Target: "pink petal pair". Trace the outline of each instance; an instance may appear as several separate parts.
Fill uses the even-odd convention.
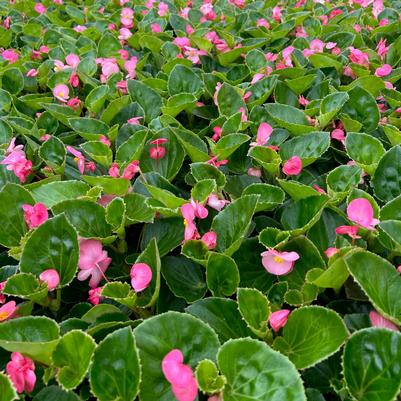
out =
[[[11,360],[6,366],[6,370],[7,374],[10,378],[18,393],[24,393],[22,392],[30,393],[34,389],[36,381],[35,368],[35,364],[30,358],[26,357],[16,351],[11,354]]]
[[[24,218],[27,225],[30,230],[37,227],[43,223],[48,219],[48,211],[46,207],[43,203],[38,203],[33,206],[26,204],[22,205],[24,213]]]
[[[399,331],[399,330],[398,326],[393,323],[389,320],[385,318],[380,314],[375,311],[371,311],[369,314],[370,319],[372,326],[377,327],[381,327],[386,328],[393,331]]]
[[[285,175],[290,176],[294,176],[299,174],[302,170],[302,160],[298,156],[294,156],[285,162],[282,170]]]
[[[256,142],[252,142],[250,146],[264,146],[268,141],[272,133],[273,129],[268,123],[262,122],[259,126],[258,128]]]
[[[58,272],[54,269],[48,269],[44,271],[39,275],[39,279],[43,282],[47,284],[49,291],[52,291],[56,289],[60,282],[60,277]]]
[[[285,275],[291,272],[294,266],[296,260],[298,260],[300,256],[297,252],[281,252],[274,249],[270,249],[261,254],[262,258],[262,263],[264,267],[269,273],[277,275]]]
[[[283,309],[277,311],[270,314],[269,319],[269,323],[273,330],[276,332],[282,327],[286,324],[289,315],[291,311],[287,309]]]
[[[140,292],[147,288],[151,282],[153,273],[149,265],[142,263],[135,263],[132,267],[130,272],[131,280],[131,284],[135,292]]]
[[[17,307],[15,301],[10,301],[1,306],[0,309],[0,322],[7,320],[12,317],[15,313],[17,309]]]
[[[374,230],[374,228],[379,222],[379,220],[374,218],[374,213],[373,208],[371,204],[367,199],[363,198],[359,198],[352,200],[349,204],[347,208],[347,215],[350,220],[355,223],[362,227],[366,228],[370,230]]]

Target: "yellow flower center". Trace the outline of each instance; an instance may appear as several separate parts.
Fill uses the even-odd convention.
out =
[[[61,97],[65,97],[65,93],[63,92],[59,92],[59,96]]]
[[[184,219],[184,225],[186,226],[188,223],[186,219]]]
[[[9,313],[7,312],[0,312],[0,321],[7,319],[9,317]]]
[[[278,263],[283,263],[284,260],[279,256],[275,256],[274,259],[275,262]]]

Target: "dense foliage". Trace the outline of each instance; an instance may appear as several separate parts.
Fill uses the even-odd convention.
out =
[[[43,0],[0,0],[0,400],[71,401],[195,401],[321,401],[328,400],[393,401],[400,394],[401,380],[401,264],[401,22],[401,2],[390,0],[262,0],[160,0]]]

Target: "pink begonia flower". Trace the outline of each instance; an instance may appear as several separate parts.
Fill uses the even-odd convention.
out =
[[[90,290],[89,289],[88,295],[89,293],[88,301],[94,305],[98,305],[103,297],[102,298],[101,294],[103,287],[97,287]]]
[[[0,163],[7,166],[7,170],[13,171],[15,175],[19,178],[20,182],[24,183],[27,177],[32,171],[32,162],[26,159],[26,156],[22,145],[15,145],[16,138],[12,138],[11,142],[6,151],[6,156]]]
[[[83,174],[85,169],[85,159],[81,152],[77,151],[77,150],[70,146],[67,146],[66,148],[68,152],[69,152],[75,156],[74,160],[77,162],[78,169],[81,174]]]
[[[244,94],[243,99],[247,104],[249,100],[249,99],[252,95],[252,92],[250,91],[248,91]]]
[[[73,30],[79,33],[80,33],[86,30],[87,28],[86,26],[82,25],[78,25],[74,27]]]
[[[188,35],[190,35],[194,33],[195,31],[195,29],[189,24],[188,23],[185,27],[185,30]]]
[[[46,7],[41,3],[36,3],[34,7],[34,9],[37,13],[42,14],[44,14],[46,11]]]
[[[129,58],[129,53],[128,51],[124,49],[120,49],[118,52],[123,60],[128,60]]]
[[[371,311],[369,314],[370,321],[372,326],[377,327],[386,328],[393,331],[399,331],[399,327],[389,320],[385,318],[380,314],[375,311]]]
[[[228,0],[229,2],[230,3],[237,7],[241,9],[244,8],[245,4],[245,0]]]
[[[162,145],[163,145],[168,142],[168,138],[159,138],[150,142],[151,145],[156,145],[155,147],[151,147],[149,150],[150,157],[155,160],[157,160],[162,159],[165,155],[167,151],[166,150]]]
[[[310,102],[310,101],[306,99],[302,94],[301,96],[299,96],[298,100],[300,105],[305,106],[307,106]]]
[[[63,0],[53,0],[53,3],[58,5],[62,5],[63,4]]]
[[[361,226],[370,230],[374,230],[375,225],[379,224],[379,220],[374,218],[374,213],[373,208],[371,204],[367,199],[363,198],[359,198],[352,200],[349,204],[347,208],[347,213],[348,219],[357,224]]]
[[[223,199],[219,199],[219,197],[215,194],[211,194],[207,199],[207,205],[214,209],[218,211],[220,211],[224,208],[226,204],[231,203],[227,200]]]
[[[213,4],[212,6],[211,2],[204,2],[200,8],[200,10],[203,15],[204,19],[203,21],[209,20],[211,21],[215,19],[216,18],[216,14],[213,9]]]
[[[261,169],[257,168],[252,168],[252,167],[247,170],[247,175],[250,176],[260,177],[262,176],[262,172]]]
[[[392,67],[388,64],[384,64],[384,65],[376,69],[375,74],[378,77],[384,77],[390,75],[392,71]]]
[[[27,225],[29,229],[35,228],[44,223],[48,218],[48,211],[46,207],[43,203],[37,203],[33,206],[27,204],[23,204],[22,206],[24,213],[24,218]]]
[[[60,282],[60,277],[58,272],[54,269],[48,269],[44,271],[39,275],[39,279],[43,282],[47,283],[47,284],[49,291],[52,291],[56,289]]]
[[[323,195],[327,194],[326,191],[322,188],[315,184],[312,185],[313,189],[314,189],[320,194],[325,194]]]
[[[291,272],[294,266],[296,260],[298,260],[300,256],[297,252],[281,252],[273,249],[269,249],[261,254],[262,258],[262,263],[264,267],[269,273],[277,275],[285,275]]]
[[[144,118],[142,117],[133,117],[127,120],[128,125],[129,124],[134,125],[140,125],[140,121],[139,120]]]
[[[348,235],[352,238],[354,239],[358,239],[362,237],[358,235],[357,236],[359,228],[356,226],[352,226],[342,225],[344,226],[340,226],[335,229],[336,234],[343,235]]]
[[[191,367],[183,363],[184,358],[182,353],[179,349],[174,349],[167,354],[166,354],[162,361],[162,371],[166,379],[172,386],[172,392],[178,401],[193,401],[197,398],[198,392],[198,386],[193,374]]]
[[[364,66],[369,66],[369,55],[366,53],[365,53],[358,49],[352,48],[354,47],[349,47],[350,52],[349,56],[348,56],[351,61],[351,62]]]
[[[331,138],[340,141],[342,143],[344,143],[345,139],[345,133],[342,129],[336,128],[331,133]]]
[[[75,97],[68,100],[67,105],[69,107],[73,109],[73,110],[77,110],[81,105],[81,102],[79,98]]]
[[[214,126],[216,127],[213,127],[213,131],[214,133],[212,137],[212,139],[215,143],[216,142],[220,139],[222,132],[222,128],[218,126]]]
[[[110,168],[109,168],[108,172],[111,177],[118,178],[120,177],[120,173],[118,163],[114,162]]]
[[[387,54],[389,50],[389,48],[390,47],[386,46],[386,39],[381,38],[376,48],[377,52],[377,53],[382,60],[384,59],[384,58]]]
[[[265,74],[260,73],[256,73],[253,77],[250,83],[252,84],[250,85],[252,85],[257,82],[264,78],[265,76]]]
[[[7,363],[6,367],[6,371],[18,393],[22,393],[24,392],[28,393],[32,392],[34,388],[36,383],[35,366],[34,362],[30,358],[26,357],[16,351],[11,354],[11,361]]]
[[[173,41],[172,43],[181,48],[182,50],[191,45],[189,38],[185,37],[176,37]]]
[[[3,22],[3,27],[8,30],[9,28],[10,30],[11,22],[11,17],[9,16],[5,18]]]
[[[138,60],[137,57],[133,56],[132,56],[130,60],[128,60],[124,63],[124,67],[126,70],[128,74],[127,73],[127,77],[131,79],[135,79],[136,75],[136,69]]]
[[[120,29],[119,30],[119,34],[118,39],[123,40],[127,40],[132,36],[132,32],[127,28],[122,28]]]
[[[383,0],[376,0],[373,2],[372,13],[376,20],[377,19],[379,14],[384,10],[384,7]]]
[[[194,220],[196,216],[195,213],[196,207],[195,209],[192,203],[187,203],[183,205],[182,205],[180,209],[182,215],[184,219],[185,230],[184,235],[184,239],[185,241],[199,238],[199,235],[197,231],[196,225],[194,224]],[[205,212],[201,211],[201,215],[203,216]],[[206,208],[206,212],[207,214],[207,210]]]
[[[118,81],[116,85],[117,89],[121,91],[123,94],[127,94],[128,93],[127,88],[127,81],[121,80],[123,81]]]
[[[35,69],[30,69],[26,74],[27,77],[36,77],[38,75],[38,71]]]
[[[134,160],[126,166],[121,177],[125,179],[130,180],[140,171],[139,162],[138,160]]]
[[[341,250],[339,249],[334,247],[330,247],[328,248],[324,251],[324,254],[329,258],[333,256]]]
[[[198,219],[203,219],[207,218],[208,214],[208,210],[200,203],[191,199],[190,202],[190,204],[192,207],[193,208],[195,217],[200,218]]]
[[[99,141],[103,143],[104,144],[109,147],[111,146],[111,142],[110,141],[105,135],[101,135],[99,138]]]
[[[160,24],[156,23],[152,23],[151,26],[151,31],[155,33],[160,33],[162,30]]]
[[[287,309],[283,309],[275,312],[271,313],[268,320],[270,325],[275,332],[276,332],[285,325],[288,319],[288,317],[291,311]]]
[[[7,49],[2,52],[1,55],[3,58],[5,60],[9,62],[9,64],[16,63],[14,62],[18,61],[19,55],[12,49]]]
[[[199,50],[195,48],[189,46],[185,46],[185,50],[184,53],[188,60],[189,60],[194,64],[199,64],[200,62],[200,56],[203,55],[207,55],[207,52],[203,51],[204,50]]]
[[[89,286],[92,288],[96,288],[105,276],[104,274],[112,260],[108,255],[106,251],[103,250],[101,241],[92,239],[80,239],[80,252],[78,264],[79,271],[78,276],[78,280],[83,281],[90,277]]]
[[[15,301],[10,301],[1,306],[0,309],[0,322],[7,320],[13,317],[14,313],[16,312],[17,308]]]
[[[260,18],[257,21],[256,26],[259,27],[265,27],[267,29],[271,28],[270,27],[270,25],[266,19]]]
[[[69,66],[74,69],[76,69],[77,68],[79,63],[80,63],[80,59],[78,55],[74,54],[68,54],[65,59],[68,66]]]
[[[244,107],[240,107],[238,110],[238,112],[241,112],[241,122],[247,122],[247,118],[246,109]]]
[[[131,280],[131,285],[135,292],[140,292],[147,288],[151,282],[153,273],[149,265],[142,263],[135,263],[131,268],[130,274]]]
[[[67,85],[63,84],[59,84],[55,86],[53,90],[53,94],[56,98],[62,102],[67,102],[67,101],[69,98],[69,89]]]
[[[79,79],[78,75],[74,72],[73,72],[70,77],[69,80],[69,84],[70,82],[71,86],[75,88],[79,86]]]
[[[4,304],[6,300],[6,298],[4,294],[1,292],[3,291],[6,284],[6,281],[2,281],[4,282],[0,282],[0,304]]]
[[[162,17],[166,15],[168,13],[169,9],[169,8],[168,4],[164,3],[165,2],[160,2],[158,6],[158,15]]]
[[[282,14],[281,13],[282,10],[280,6],[275,6],[272,10],[272,18],[278,23],[282,22],[281,21]]]
[[[268,123],[264,122],[262,122],[259,126],[257,131],[257,135],[256,142],[252,142],[250,145],[251,147],[254,146],[264,146],[268,141],[273,131],[273,128]]]
[[[208,231],[208,232],[204,234],[201,238],[201,242],[202,240],[206,245],[209,250],[210,250],[214,249],[217,245],[217,234],[213,231]]]
[[[294,156],[289,159],[290,160],[285,161],[284,165],[282,169],[283,173],[288,176],[299,175],[302,170],[302,161],[298,156]]]

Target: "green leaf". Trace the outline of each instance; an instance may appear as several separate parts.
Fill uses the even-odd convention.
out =
[[[172,117],[176,117],[180,113],[185,110],[190,110],[194,108],[197,99],[196,96],[190,93],[183,93],[172,96],[168,99],[165,105],[160,109],[164,115],[168,115]]]
[[[162,265],[161,272],[168,286],[175,296],[184,298],[189,303],[195,302],[199,299],[203,298],[207,290],[203,270],[201,266],[183,257],[167,256],[162,259]]]
[[[161,112],[161,108],[163,105],[161,96],[158,93],[148,86],[141,82],[136,80],[128,80],[128,91],[133,101],[136,101],[143,109],[145,113],[145,121],[148,123],[155,118],[159,116]]]
[[[191,172],[196,181],[200,181],[206,179],[214,179],[216,182],[218,187],[224,187],[226,183],[226,178],[224,174],[220,170],[214,166],[207,163],[192,163],[190,166]]]
[[[385,149],[380,141],[374,137],[370,135],[362,133],[354,133],[347,133],[345,143],[346,149],[349,157],[355,161],[359,167],[360,167],[369,174],[373,176],[379,162],[385,153]]]
[[[301,379],[294,365],[284,356],[270,348],[266,343],[251,339],[239,339],[226,342],[220,349],[217,357],[220,370],[227,380],[227,383],[223,391],[223,401],[256,400],[254,401],[271,400],[279,400],[306,401],[305,395]]]
[[[107,145],[99,141],[89,141],[84,143],[80,146],[94,161],[105,167],[109,167],[111,165],[113,156],[112,151]]]
[[[88,183],[93,186],[97,186],[101,187],[103,191],[107,194],[115,195],[120,196],[127,194],[131,182],[127,179],[121,178],[116,178],[109,176],[89,176],[85,175],[81,177]]]
[[[266,110],[274,121],[281,127],[286,129],[295,136],[302,135],[315,131],[314,127],[309,125],[309,123],[304,112],[294,107],[287,105],[275,103],[270,103],[264,106]]]
[[[93,113],[99,113],[103,106],[109,92],[109,87],[106,85],[102,85],[94,88],[87,96],[85,100],[85,105],[88,110]]]
[[[61,140],[54,136],[52,136],[42,144],[39,150],[39,154],[43,161],[53,169],[57,169],[65,164],[66,155],[66,151],[64,145]]]
[[[253,214],[256,209],[259,196],[255,195],[246,195],[236,200],[224,208],[213,220],[211,228],[217,235],[217,243],[216,252],[223,252],[229,256],[233,254],[239,248],[242,241],[247,236]]]
[[[337,61],[338,60],[333,57],[335,56],[331,57],[325,54],[316,53],[309,56],[309,60],[314,67],[317,68],[322,68],[333,67],[337,70],[341,70],[342,66],[341,62]]]
[[[318,117],[318,119],[322,129],[329,124],[329,123],[340,111],[349,98],[349,95],[345,92],[336,92],[328,95],[324,97],[320,104],[320,114]]]
[[[0,244],[7,247],[19,246],[21,237],[23,237],[28,230],[24,217],[24,213],[22,207],[25,204],[33,205],[35,203],[31,195],[26,189],[19,185],[11,183],[7,183],[0,192],[0,217],[1,221],[0,230]]]
[[[107,132],[109,131],[109,126],[105,123],[103,121],[92,118],[78,117],[80,118],[70,118],[68,121],[73,130],[81,134],[83,134],[85,139],[91,140],[95,140],[101,135],[107,136]]]
[[[227,255],[210,252],[207,262],[206,271],[206,279],[209,290],[212,292],[213,296],[219,297],[230,296],[236,292],[240,279],[238,268],[234,260]]]
[[[213,154],[215,154],[221,160],[227,159],[231,154],[235,152],[240,146],[249,141],[250,137],[247,135],[239,133],[235,133],[233,134],[224,135],[217,143],[213,150]]]
[[[149,307],[153,305],[156,301],[158,297],[160,288],[160,273],[161,265],[157,242],[155,237],[149,243],[144,251],[140,254],[135,263],[143,263],[148,264],[152,271],[152,279],[148,287],[144,290],[138,295],[137,305],[141,307]]]
[[[278,183],[291,198],[296,201],[302,199],[307,198],[312,196],[316,196],[317,193],[316,190],[309,186],[305,185],[293,180],[285,180],[277,179]]]
[[[257,164],[264,168],[269,174],[276,175],[278,174],[281,160],[278,154],[272,149],[267,147],[261,146],[255,146],[250,149],[248,154],[251,158],[255,160]]]
[[[4,71],[1,79],[2,89],[3,89],[15,95],[22,91],[24,87],[24,78],[21,72],[18,68],[10,68],[5,71]]]
[[[177,64],[172,70],[169,76],[168,81],[168,89],[170,96],[176,95],[184,93],[196,94],[203,89],[204,83],[195,72],[191,69],[183,65]]]
[[[280,155],[283,160],[287,160],[294,156],[299,156],[302,160],[302,166],[305,167],[313,163],[326,152],[330,145],[330,134],[327,132],[314,132],[307,135],[296,137],[283,143],[280,147]]]
[[[398,196],[383,206],[380,211],[380,219],[381,221],[386,220],[401,220],[401,196]]]
[[[96,344],[90,336],[82,331],[78,330],[71,330],[61,338],[54,351],[52,356],[53,364],[59,369],[57,373],[57,381],[63,388],[68,390],[76,388],[84,379],[89,367],[93,353],[96,347]]]
[[[243,318],[252,331],[261,338],[265,338],[268,331],[268,318],[270,314],[270,304],[266,296],[258,290],[254,288],[239,288],[237,294],[238,308]]]
[[[195,134],[191,131],[181,128],[172,128],[172,131],[183,148],[190,158],[193,163],[208,161],[210,158],[207,147],[203,140],[199,138],[199,136]]]
[[[205,360],[200,361],[196,368],[195,374],[198,385],[200,389],[204,392],[211,393],[211,394],[221,392],[225,385],[226,381],[225,377],[219,374],[218,370],[214,362],[208,359],[203,359]]]
[[[161,364],[163,359],[167,353],[174,349],[178,349],[184,354],[184,363],[194,369],[199,362],[204,359],[214,360],[219,346],[220,345],[217,337],[213,330],[206,324],[194,317],[187,314],[174,312],[170,311],[147,319],[133,330],[134,332],[138,347],[142,366],[142,373],[145,380],[141,381],[140,396],[141,401],[171,401],[173,397],[170,384],[165,378],[161,368]]]
[[[218,106],[220,114],[228,117],[240,111],[239,109],[243,107],[246,111],[246,105],[242,97],[239,92],[238,88],[232,86],[227,83],[223,83],[218,93],[217,98]]]
[[[0,372],[0,400],[3,401],[13,401],[18,399],[18,396],[9,377],[5,374]]]
[[[392,264],[379,256],[364,250],[357,249],[349,253],[345,259],[345,263],[354,279],[360,286],[374,306],[382,315],[396,323],[401,325],[401,298],[398,296],[401,290],[401,279],[399,274]]]
[[[134,224],[132,223],[144,222],[148,223],[153,222],[154,212],[155,211],[151,210],[146,202],[146,198],[144,196],[137,193],[129,193],[124,197],[124,201],[126,210],[126,216],[129,223]],[[150,225],[145,227],[145,233],[147,227],[151,227],[154,225]]]
[[[191,197],[195,200],[202,203],[206,201],[210,194],[216,190],[216,181],[213,179],[204,179],[206,180],[201,180],[196,183],[193,187],[191,191]]]
[[[348,92],[349,96],[349,99],[342,109],[343,112],[353,119],[360,122],[363,126],[366,132],[370,132],[377,128],[378,122],[379,124],[380,115],[375,98],[367,91],[359,86],[356,86]]]
[[[110,57],[114,55],[117,55],[117,51],[121,49],[121,45],[118,39],[111,33],[107,31],[106,31],[100,39],[98,45],[98,57]]]
[[[327,358],[338,350],[344,342],[348,335],[346,327],[339,315],[335,312],[326,308],[318,306],[309,306],[297,309],[289,315],[288,320],[283,329],[282,337],[277,337],[274,342],[274,348],[287,355],[298,369],[304,369],[313,365]]]
[[[145,142],[147,138],[148,132],[147,130],[142,130],[133,132],[131,136],[123,143],[118,147],[116,154],[115,160],[118,162],[130,162],[134,160],[138,160],[140,157],[143,149],[145,145]]]
[[[64,215],[62,214],[48,220],[37,228],[28,239],[23,249],[20,264],[20,268],[21,272],[32,273],[38,276],[45,270],[50,269],[54,269],[58,271],[60,278],[60,285],[64,286],[70,283],[73,279],[77,271],[77,266],[79,254],[79,249],[76,231],[68,221]]]
[[[59,387],[54,385],[52,385],[42,389],[33,399],[35,401],[55,401],[53,400],[62,401],[82,401],[82,399],[76,394],[70,391],[66,392]]]
[[[232,338],[239,338],[253,335],[242,318],[238,310],[238,306],[236,302],[230,299],[213,297],[214,298],[205,298],[197,301],[185,309],[187,312],[203,321],[212,327],[217,334],[220,340],[224,342]]]
[[[53,206],[52,210],[55,215],[64,213],[68,220],[76,229],[81,237],[90,238],[96,238],[101,239],[106,238],[112,234],[111,226],[106,221],[104,208],[98,204],[87,200],[66,200]]]
[[[400,333],[380,328],[369,328],[357,332],[353,334],[345,346],[343,358],[343,372],[347,387],[352,396],[359,401],[391,401],[395,399],[400,392],[401,382],[400,364],[401,358],[401,337]]]
[[[340,200],[347,196],[350,191],[359,184],[361,177],[362,170],[357,166],[341,165],[330,172],[327,177],[327,186],[329,195],[335,197]]]
[[[102,291],[101,295],[105,297],[113,300],[117,302],[130,308],[134,307],[136,303],[137,297],[129,284],[116,281],[117,282],[109,282],[104,285]]]
[[[0,347],[10,352],[19,352],[29,357],[34,360],[47,365],[51,365],[51,355],[59,340],[59,327],[55,321],[44,316],[36,317],[29,316],[10,320],[1,323],[0,328]]]
[[[135,399],[138,393],[141,379],[141,366],[134,336],[130,327],[125,327],[110,334],[99,344],[94,354],[93,361],[90,371],[90,385],[92,391],[99,401],[112,401],[116,400],[127,401],[131,401]]]
[[[380,160],[372,181],[374,191],[376,196],[381,200],[387,203],[401,194],[401,146],[396,146],[387,151],[387,152]]]
[[[7,279],[6,284],[3,291],[5,294],[31,300],[40,304],[44,304],[46,297],[47,299],[48,290],[46,285],[41,285],[39,281],[33,274],[27,273],[18,273],[20,274],[15,274]]]
[[[60,202],[71,199],[75,199],[86,194],[90,187],[85,183],[81,181],[59,181],[47,183],[39,186],[31,190],[32,195],[36,203],[40,202],[45,204],[49,208]]]

